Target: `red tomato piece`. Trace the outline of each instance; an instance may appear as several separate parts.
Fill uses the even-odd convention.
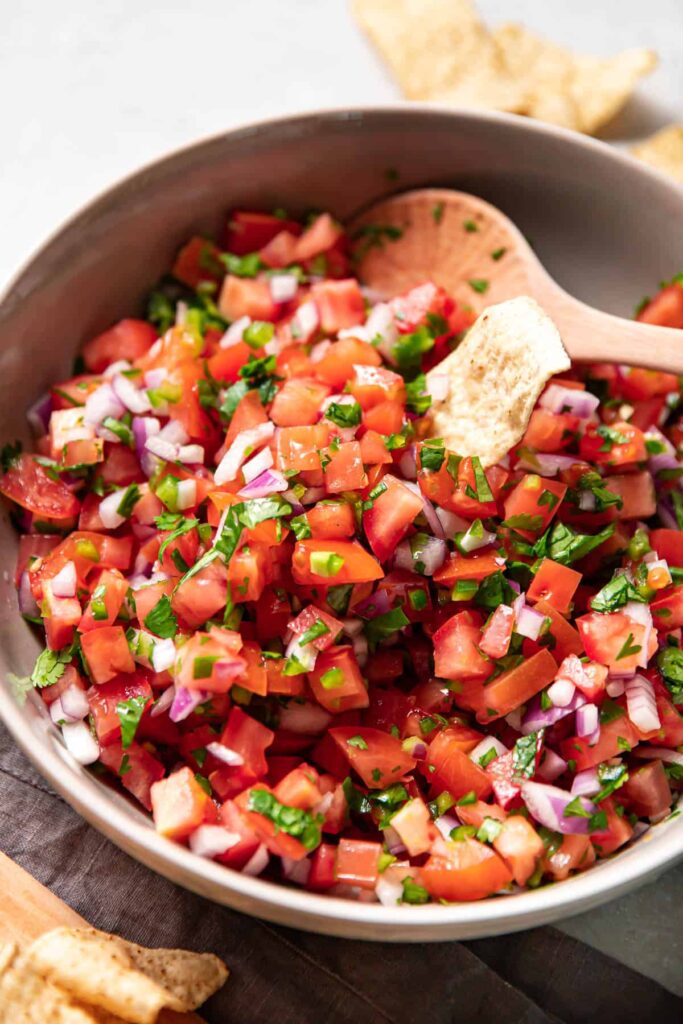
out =
[[[372,499],[372,506],[363,512],[363,526],[374,554],[382,561],[386,560],[395,550],[400,541],[406,536],[415,518],[423,509],[423,503],[421,498],[393,476],[386,475],[381,482],[385,488],[378,496]]]
[[[333,713],[338,713],[354,709],[368,707],[369,701],[368,692],[352,647],[343,645],[332,647],[318,655],[314,669],[308,673],[309,684],[318,703],[327,710]]]
[[[106,626],[81,634],[81,648],[91,676],[95,683],[104,683],[120,673],[126,673],[133,672],[135,667],[133,659],[129,649],[124,629],[120,626]]]
[[[356,326],[365,321],[365,302],[358,283],[355,278],[340,280],[326,280],[314,284],[311,289],[311,296],[318,309],[322,329],[325,334],[336,334],[338,331]]]
[[[683,286],[678,281],[666,286],[640,310],[637,317],[639,321],[656,325],[677,328],[683,328]]]
[[[446,679],[455,680],[463,678],[485,680],[493,673],[495,667],[487,656],[480,649],[482,636],[481,627],[481,618],[476,612],[462,611],[450,618],[433,634],[435,667],[436,675]]]
[[[379,859],[382,852],[382,845],[378,842],[374,842],[358,839],[342,838],[337,848],[335,875],[337,881],[367,889],[374,889],[379,876]]]
[[[52,479],[44,467],[37,462],[33,456],[26,453],[17,456],[0,479],[0,493],[41,519],[54,520],[61,520],[78,515],[80,504],[78,499],[61,479]]]
[[[582,574],[549,558],[544,558],[527,591],[527,599],[532,602],[543,600],[547,601],[563,615],[569,614],[573,598],[582,578]]]
[[[417,870],[418,879],[434,899],[451,902],[479,900],[508,886],[512,880],[512,873],[503,860],[492,848],[467,836],[463,841],[446,843],[447,854],[430,856],[425,864]]]
[[[333,727],[328,731],[340,751],[367,786],[371,788],[383,788],[401,779],[415,767],[416,761],[402,749],[400,741],[393,736],[376,729],[363,726]]]
[[[102,373],[111,363],[121,360],[133,362],[146,355],[148,351],[157,338],[157,329],[145,321],[133,319],[123,319],[106,331],[87,342],[82,351],[83,359],[88,370],[92,373]]]
[[[356,583],[369,582],[382,578],[383,574],[380,564],[356,541],[320,540],[309,539],[296,542],[292,559],[292,571],[295,582],[299,584],[316,584],[320,586],[329,586],[347,583]]]
[[[196,779],[190,768],[184,767],[155,783],[151,788],[152,813],[156,830],[162,835],[178,840],[185,838],[203,822],[206,805],[211,799]]]
[[[239,754],[244,759],[244,767],[257,778],[265,776],[267,772],[267,764],[265,754],[266,749],[271,746],[275,738],[274,732],[263,725],[234,705],[230,712],[227,723],[220,737],[220,743]]]

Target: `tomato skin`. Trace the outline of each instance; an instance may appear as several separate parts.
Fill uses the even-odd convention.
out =
[[[200,236],[194,236],[179,250],[171,271],[173,276],[194,290],[201,281],[217,282],[223,278],[224,270],[219,260],[219,250],[211,241]]]
[[[118,570],[103,570],[92,584],[91,593],[100,586],[105,588],[104,594],[102,598],[106,611],[106,618],[102,620],[96,619],[93,610],[93,601],[92,597],[85,610],[78,626],[79,633],[98,628],[104,625],[111,626],[117,617],[128,592],[128,582]]]
[[[283,427],[277,432],[276,447],[276,460],[278,469],[284,471],[293,470],[297,472],[319,470],[321,467],[319,451],[328,444],[330,435],[329,427],[324,424],[317,424],[313,426],[303,426]]]
[[[447,728],[438,734],[430,744],[426,764],[425,776],[431,784],[433,796],[447,790],[456,800],[473,790],[479,799],[483,801],[491,792],[492,786],[491,779],[481,767],[471,760],[465,748],[473,749],[474,745],[469,737],[461,738],[457,729]]]
[[[381,365],[381,356],[377,350],[366,342],[350,337],[333,342],[320,360],[313,365],[314,375],[321,381],[336,391],[344,387],[347,382],[354,376],[354,365],[365,365],[377,367]]]
[[[527,599],[531,602],[542,600],[547,601],[563,615],[569,614],[573,598],[582,578],[582,574],[549,558],[544,558],[527,591]]]
[[[683,328],[683,286],[679,283],[675,282],[663,288],[652,300],[650,300],[638,314],[637,319],[642,322],[662,326],[677,328]]]
[[[661,760],[655,760],[649,762],[636,770],[629,772],[629,777],[619,792],[619,799],[640,818],[645,817],[656,820],[669,810],[672,800],[672,795],[668,779]]]
[[[306,261],[333,248],[342,236],[343,230],[327,212],[319,215],[307,229],[301,235],[297,242],[294,255],[296,262]]]
[[[621,466],[643,461],[647,459],[647,454],[643,432],[631,423],[618,421],[610,425],[610,430],[624,439],[623,441],[614,441],[604,438],[597,433],[599,427],[590,422],[580,440],[579,450],[582,457],[588,461],[606,466]]]
[[[206,805],[211,799],[197,781],[190,768],[184,767],[151,786],[151,796],[152,810],[156,831],[168,838],[179,840],[185,838],[203,822]]]
[[[337,851],[337,847],[329,843],[322,842],[314,852],[311,858],[311,867],[306,887],[313,891],[324,891],[332,888],[336,882],[335,874]]]
[[[277,425],[281,427],[300,427],[304,425],[314,425],[319,417],[320,406],[330,393],[329,387],[312,378],[298,377],[287,381],[274,398],[270,412],[270,418]]]
[[[60,479],[52,480],[44,468],[30,454],[24,453],[18,456],[0,479],[0,493],[41,519],[56,520],[77,516],[80,508],[79,500]]]
[[[468,556],[462,555],[458,552],[452,552],[442,567],[435,572],[433,578],[435,582],[441,585],[452,587],[459,580],[469,580],[480,581],[504,568],[505,560],[494,550],[473,553]]]
[[[592,833],[590,839],[595,851],[599,857],[605,857],[612,853],[627,842],[631,840],[634,830],[627,817],[616,812],[614,800],[611,796],[600,803],[601,810],[605,811],[607,818],[607,829]],[[593,862],[589,859],[588,863]]]
[[[244,316],[248,316],[254,320],[259,320],[272,322],[277,321],[281,307],[273,301],[269,285],[266,280],[241,278],[230,274],[224,279],[218,300],[218,307],[222,315],[229,321],[237,320]]]
[[[679,567],[683,567],[683,532],[678,530],[659,528],[651,531],[649,536],[651,548],[656,551],[659,557],[665,559],[671,565]]]
[[[531,540],[546,529],[554,516],[567,491],[567,485],[533,474],[527,474],[508,495],[504,503],[505,521],[522,536]],[[529,526],[525,525],[528,518]]]
[[[471,679],[486,680],[493,672],[495,667],[490,659],[480,651],[481,635],[481,617],[476,613],[465,611],[450,617],[433,635],[435,667],[437,676],[453,680],[466,678]]]
[[[374,554],[382,561],[386,560],[407,533],[416,517],[423,509],[422,499],[394,477],[387,475],[382,479],[387,489],[373,500],[372,506],[363,512],[363,526]]]
[[[308,675],[309,684],[318,703],[327,710],[333,713],[368,707],[369,699],[367,688],[364,682],[352,646],[336,646],[319,654],[316,660],[315,668]],[[342,672],[342,679],[331,689],[326,688],[323,679],[326,673],[336,670]]]
[[[364,412],[383,402],[388,401],[403,403],[405,399],[405,387],[403,379],[400,375],[383,367],[365,363],[353,365],[355,376],[350,379],[347,385],[349,391],[356,399]]]
[[[313,284],[310,294],[318,309],[322,329],[325,334],[335,334],[340,330],[355,327],[365,320],[365,303],[356,278],[338,280],[327,280]]]
[[[620,520],[627,519],[647,519],[656,513],[656,496],[653,478],[649,472],[644,472],[614,475],[606,479],[606,488],[621,497],[623,503],[621,508],[615,508],[615,518]]]
[[[382,847],[380,843],[357,839],[342,838],[337,848],[335,871],[335,877],[338,882],[345,883],[367,889],[374,889],[379,875],[378,865]]]
[[[106,683],[120,673],[129,673],[134,671],[135,665],[129,649],[124,630],[121,626],[106,626],[81,634],[81,647],[92,678],[96,684]]]
[[[525,885],[535,870],[539,859],[544,854],[544,847],[543,842],[531,823],[520,815],[515,814],[507,817],[503,823],[502,829],[493,842],[493,847],[509,867],[512,872],[514,881],[521,886]]]
[[[429,315],[439,316],[447,320],[452,316],[456,309],[456,303],[444,289],[430,281],[418,285],[391,299],[388,304],[393,313],[396,326],[401,333],[413,333],[419,326],[427,324]]]
[[[579,426],[579,417],[566,413],[552,413],[542,408],[535,408],[532,414],[524,436],[521,445],[542,453],[555,453],[561,451],[569,446]]]
[[[654,623],[657,628],[668,631],[675,629],[683,625],[683,584],[663,591],[651,604]]]
[[[336,744],[339,750],[369,788],[381,788],[401,779],[415,767],[416,761],[402,750],[400,741],[391,735],[366,726],[331,727],[329,734]],[[360,747],[348,741],[359,739]]]
[[[101,373],[113,362],[123,359],[133,362],[145,355],[157,338],[157,330],[145,321],[130,319],[123,319],[106,331],[87,342],[82,351],[83,359],[88,370],[92,373]]]
[[[654,745],[677,747],[683,745],[683,716],[672,702],[670,693],[655,670],[649,670],[646,674],[654,685],[656,703],[661,725],[660,730],[649,741]]]
[[[559,663],[570,654],[579,655],[584,654],[583,644],[579,633],[555,607],[545,599],[541,598],[536,601],[535,609],[551,620],[549,630],[554,641],[553,654]]]
[[[604,761],[623,754],[626,744],[630,749],[637,745],[640,740],[640,735],[624,712],[621,716],[609,722],[601,724],[600,738],[595,745],[590,746],[585,738],[571,737],[561,741],[560,746],[563,757],[567,760],[573,759],[576,763],[577,772],[592,768]]]
[[[543,868],[555,881],[565,880],[573,870],[582,870],[594,862],[595,855],[588,835],[568,834],[563,837],[560,848],[550,856],[545,856],[542,861]]]
[[[346,539],[352,537],[355,532],[355,520],[352,505],[342,500],[328,499],[318,503],[307,511],[306,515],[313,539],[321,540],[332,539]]]
[[[329,448],[324,451],[324,485],[328,494],[339,494],[347,491],[360,490],[368,483],[363,464],[360,445],[357,441],[343,442],[335,449]]]
[[[244,255],[254,252],[263,248],[282,231],[286,231],[297,237],[301,232],[301,227],[297,222],[286,219],[281,219],[271,214],[266,214],[260,211],[240,210],[234,210],[230,214],[226,227],[224,242],[226,250],[237,255]]]
[[[292,571],[295,582],[299,584],[316,584],[320,586],[328,586],[346,583],[356,583],[369,582],[382,578],[383,572],[378,562],[356,541],[308,540],[296,541],[292,558]],[[311,569],[311,555],[318,552],[331,553],[343,559],[342,567],[332,576],[321,576]]]
[[[512,636],[514,621],[514,610],[508,605],[499,605],[484,628],[480,645],[482,651],[493,659],[502,658],[507,654]]]
[[[476,712],[477,721],[483,724],[494,721],[506,715],[528,701],[553,680],[557,672],[557,665],[553,657],[547,649],[541,649],[516,667],[505,671],[484,687],[477,683],[472,686],[465,685],[461,693],[456,694],[455,700],[458,705]]]
[[[121,783],[148,811],[152,811],[151,790],[154,784],[164,777],[165,771],[164,765],[141,745],[133,741],[125,751],[119,743],[114,743],[100,749],[100,760],[118,776]],[[125,771],[121,775],[121,769],[124,765],[125,758]]]
[[[417,870],[418,879],[434,899],[452,902],[477,900],[486,897],[510,884],[512,880],[512,873],[503,860],[494,850],[472,838],[467,837],[459,842],[446,842],[447,855],[431,855],[424,865]]]
[[[265,776],[267,772],[267,764],[265,754],[266,749],[271,746],[275,738],[274,732],[263,725],[237,707],[233,706],[220,738],[221,743],[240,754],[244,760],[244,767],[257,778]]]
[[[643,625],[632,620],[624,613],[619,611],[609,613],[590,612],[576,620],[586,654],[595,661],[624,673],[635,671],[640,667],[645,653],[649,659],[656,649],[657,641],[654,630],[650,639],[650,648],[647,652],[641,651],[645,630]],[[629,648],[638,648],[631,654],[623,655],[624,646],[630,636]],[[657,614],[654,602],[652,604],[653,617]]]

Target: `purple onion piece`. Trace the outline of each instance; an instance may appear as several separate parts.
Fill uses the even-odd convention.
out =
[[[586,698],[577,690],[570,703],[564,707],[554,706],[546,710],[542,709],[540,696],[535,697],[530,704],[522,722],[521,733],[525,735],[545,727],[549,727],[568,715],[574,712],[586,703]]]
[[[531,816],[542,825],[554,831],[564,834],[589,834],[589,816],[595,813],[595,805],[583,797],[575,796],[560,788],[543,783],[525,782],[521,788],[522,798]],[[568,806],[577,799],[585,815],[565,814]]]
[[[194,690],[184,687],[178,687],[176,689],[169,713],[169,718],[174,722],[179,722],[187,718],[198,706],[209,698],[209,693],[202,690]]]

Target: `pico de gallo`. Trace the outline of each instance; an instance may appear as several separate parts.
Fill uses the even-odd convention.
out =
[[[192,237],[150,297],[144,319],[125,319],[86,343],[72,376],[53,385],[28,414],[36,436],[33,452],[7,445],[0,484],[21,532],[16,577],[20,612],[44,631],[46,644],[22,689],[35,689],[73,757],[121,786],[151,813],[158,833],[232,869],[335,895],[392,905],[474,900],[560,881],[616,851],[672,812],[683,781],[683,430],[680,381],[672,374],[605,364],[577,367],[546,385],[519,445],[494,467],[450,450],[429,432],[429,404],[442,397],[438,374],[426,377],[473,323],[473,313],[430,281],[381,302],[354,277],[354,252],[393,240],[380,224],[353,240],[328,213],[301,223],[287,214],[233,211],[220,241]],[[642,320],[683,328],[683,285],[679,277],[640,309]]]

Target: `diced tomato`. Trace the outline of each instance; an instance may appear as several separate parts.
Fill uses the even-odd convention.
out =
[[[180,839],[186,838],[203,821],[206,804],[211,800],[197,780],[189,767],[184,767],[155,783],[151,788],[152,810],[156,831],[169,838]]]
[[[481,649],[481,617],[475,612],[463,611],[449,618],[436,632],[433,637],[436,675],[448,679],[455,680],[463,678],[485,680],[493,673],[495,667],[488,656]]]
[[[464,686],[463,691],[455,695],[456,703],[476,712],[477,720],[482,723],[491,722],[508,714],[546,687],[555,677],[558,668],[553,657],[547,649],[541,649],[517,666],[502,673],[483,687],[479,684],[475,687]]]
[[[80,632],[85,632],[89,630],[113,625],[120,611],[126,597],[129,587],[128,582],[118,570],[103,570],[94,580],[91,586],[91,597],[78,626]]]
[[[366,708],[369,703],[367,688],[364,682],[352,646],[335,646],[318,655],[314,669],[307,674],[311,689],[318,703],[333,714],[358,708]]]
[[[297,428],[303,425],[314,425],[319,417],[321,404],[330,393],[329,387],[311,378],[300,377],[286,381],[282,388],[274,398],[270,412],[270,419],[279,426]]]
[[[671,699],[671,695],[656,671],[648,670],[647,675],[653,683],[658,714],[660,719],[660,729],[650,741],[652,744],[674,747],[683,746],[683,716],[677,709]]]
[[[493,659],[502,658],[507,654],[512,636],[514,621],[514,611],[510,606],[502,604],[497,607],[483,629],[482,638],[479,646],[486,655]]]
[[[671,565],[679,567],[683,567],[683,531],[661,528],[650,531],[649,539],[652,549],[656,551],[659,557],[664,559]]]
[[[313,426],[302,426],[284,427],[279,430],[277,436],[277,458],[278,468],[283,471],[292,470],[298,472],[319,470],[321,467],[320,450],[328,444],[329,438],[329,427],[323,423]]]
[[[316,584],[320,586],[329,586],[350,583],[369,582],[381,578],[383,574],[379,564],[357,541],[319,540],[299,540],[295,545],[292,561],[292,570],[295,582],[302,584]]]
[[[566,485],[534,474],[527,474],[509,494],[504,503],[505,523],[522,536],[532,539],[545,530],[555,514],[567,491]]]
[[[527,599],[532,602],[543,600],[547,601],[563,615],[569,614],[573,598],[582,578],[582,574],[549,558],[544,558],[527,591]]]
[[[325,352],[322,358],[314,364],[315,376],[335,390],[342,389],[354,375],[354,365],[365,365],[379,367],[381,363],[381,357],[376,348],[364,341],[353,338],[344,338],[332,343]]]
[[[547,453],[559,452],[568,447],[574,438],[580,422],[578,417],[568,413],[554,413],[542,408],[537,408],[533,411],[521,444],[524,448],[528,447],[538,452]]]
[[[336,494],[361,489],[368,483],[363,464],[360,445],[358,441],[349,441],[326,449],[323,454],[324,476],[324,485],[328,494]]]
[[[308,605],[293,619],[287,623],[287,627],[294,636],[301,637],[313,628],[315,634],[312,639],[307,642],[318,651],[324,651],[335,643],[343,629],[343,622],[313,605]]]
[[[576,764],[576,770],[581,771],[594,767],[602,762],[621,755],[636,746],[640,739],[639,734],[622,708],[615,704],[612,713],[616,716],[607,722],[601,721],[600,737],[592,747],[587,739],[574,736],[561,741],[562,756],[567,760],[573,760]]]
[[[269,321],[274,322],[278,317],[280,307],[273,299],[268,281],[260,278],[248,279],[229,274],[224,280],[218,300],[218,306],[221,313],[227,320],[232,321],[248,316],[254,320]]]
[[[420,326],[429,324],[429,316],[440,317],[447,320],[453,313],[455,309],[455,302],[444,289],[432,282],[428,281],[412,288],[402,294],[391,299],[388,304],[393,314],[396,326],[401,333],[412,333]],[[447,324],[444,333],[449,334],[449,325]]]
[[[140,744],[133,742],[125,751],[119,743],[113,743],[100,750],[100,761],[117,775],[121,783],[148,811],[152,811],[151,790],[155,783],[164,778],[165,770],[164,764]]]
[[[124,319],[85,344],[82,354],[86,367],[92,373],[101,373],[112,363],[121,360],[135,361],[145,355],[157,338],[157,330],[144,320]]]
[[[382,731],[364,726],[333,727],[328,731],[341,752],[366,785],[372,788],[383,788],[401,779],[415,767],[415,760],[402,749],[400,741],[393,736]]]
[[[347,386],[350,393],[356,398],[362,409],[366,411],[383,402],[387,401],[403,403],[405,399],[405,386],[403,378],[397,373],[376,365],[368,365],[367,360],[353,365],[354,376],[349,380]]]
[[[571,654],[581,655],[584,653],[582,640],[578,632],[556,608],[546,600],[542,598],[536,601],[536,610],[550,620],[549,632],[553,639],[554,645],[552,649],[554,657],[558,663]]]
[[[605,480],[605,485],[608,490],[618,495],[622,500],[621,508],[616,508],[616,519],[647,519],[656,512],[656,498],[653,477],[648,471],[611,476]]]
[[[308,260],[331,249],[342,235],[342,229],[327,212],[319,215],[298,239],[295,251],[295,261],[299,262]]]
[[[645,817],[656,820],[669,811],[672,800],[670,785],[661,760],[653,760],[634,771],[629,771],[629,776],[626,782],[619,792],[619,797],[628,808],[640,817]]]
[[[665,287],[639,311],[637,319],[642,322],[662,326],[676,328],[683,328],[683,285],[679,282],[674,282]]]
[[[81,648],[90,674],[95,683],[104,683],[113,678],[119,673],[126,673],[134,671],[134,662],[129,649],[124,629],[120,626],[106,626],[83,633],[81,637]]]
[[[224,243],[227,250],[237,255],[244,255],[259,250],[266,245],[280,232],[285,230],[295,235],[299,235],[301,231],[299,224],[293,221],[257,211],[241,210],[233,210],[230,215],[227,223]]]
[[[593,660],[625,674],[638,669],[642,665],[644,657],[650,658],[656,649],[657,641],[654,630],[650,638],[650,649],[646,652],[642,651],[645,634],[645,626],[631,619],[623,611],[608,613],[592,612],[576,620],[586,654]],[[653,604],[653,615],[657,614]]]
[[[318,503],[307,511],[306,516],[313,538],[321,540],[334,539],[345,539],[353,536],[355,529],[355,521],[353,509],[350,503],[343,500],[327,499]]]
[[[472,838],[466,837],[462,841],[445,843],[445,854],[432,855],[417,871],[418,879],[434,899],[451,902],[478,900],[506,887],[512,880],[512,873],[503,860],[492,848]]]
[[[323,891],[333,888],[336,880],[335,875],[337,852],[337,847],[329,843],[322,842],[311,856],[311,867],[306,887],[314,891]]]
[[[196,235],[181,248],[176,257],[171,273],[175,278],[194,289],[203,281],[216,282],[222,280],[225,270],[219,259],[219,250],[211,241]]]
[[[605,666],[589,661],[583,661],[573,653],[564,658],[558,670],[557,680],[567,680],[580,690],[589,702],[600,702],[605,692],[608,671]]]
[[[622,813],[617,813],[613,798],[608,798],[600,802],[600,810],[605,812],[607,819],[607,828],[592,833],[590,839],[594,849],[600,858],[609,855],[626,843],[630,841],[633,836],[634,830],[626,815]],[[582,867],[588,866],[593,861],[589,857],[587,864],[585,861]]]
[[[378,879],[378,865],[382,847],[380,843],[357,839],[342,838],[337,848],[335,875],[337,881],[368,889],[374,889]]]
[[[314,284],[311,290],[311,296],[318,309],[322,329],[325,334],[335,334],[339,331],[361,324],[365,318],[365,303],[357,281],[354,277],[346,280],[326,280]]]
[[[589,423],[585,432],[581,437],[579,449],[582,457],[591,462],[612,467],[627,465],[642,461],[647,458],[644,434],[640,429],[629,423],[618,421],[607,426]]]
[[[52,479],[44,467],[37,462],[33,456],[25,453],[17,456],[0,479],[0,493],[41,519],[54,520],[61,520],[78,515],[80,504],[78,499],[61,479]]]
[[[531,823],[519,814],[507,816],[500,831],[493,841],[493,847],[501,856],[511,870],[515,882],[519,885],[524,886],[536,869],[537,863],[544,852],[543,842]]]
[[[275,735],[272,731],[234,705],[230,712],[227,723],[220,737],[220,743],[239,754],[243,759],[245,768],[257,778],[265,776],[267,769],[265,754],[266,749],[272,745]]]
[[[470,740],[461,738],[457,729],[446,728],[435,737],[430,744],[426,764],[425,776],[431,785],[434,796],[446,790],[456,800],[473,790],[479,799],[484,799],[490,794],[492,786],[491,780],[485,771],[470,758],[463,748],[469,746]]]
[[[551,876],[554,881],[565,880],[572,871],[582,870],[590,865],[596,859],[588,835],[568,834],[563,836],[562,841],[558,849],[543,858],[543,867]]]
[[[469,580],[479,582],[489,576],[502,570],[505,566],[505,560],[495,551],[476,552],[468,556],[462,555],[456,551],[451,553],[443,566],[434,573],[434,582],[444,586],[453,586],[460,580]]]
[[[410,490],[395,477],[388,475],[381,480],[384,488],[378,496],[372,499],[371,507],[363,511],[363,526],[372,550],[379,559],[383,561],[394,551],[399,543],[406,535],[416,517],[423,510],[423,503],[420,497]]]

